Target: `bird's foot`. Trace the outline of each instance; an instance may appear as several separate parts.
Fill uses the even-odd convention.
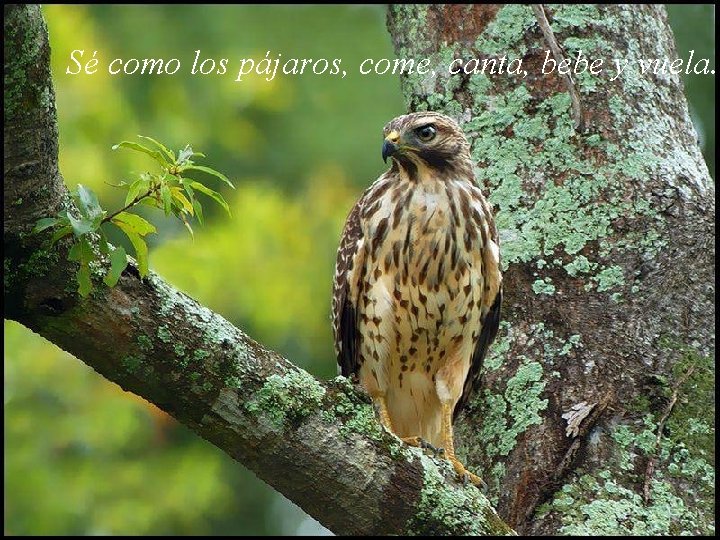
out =
[[[451,463],[456,473],[465,486],[469,482],[484,490],[487,489],[487,485],[480,477],[469,471],[465,467],[458,459],[453,456],[445,456]]]
[[[440,457],[444,455],[444,449],[436,447],[422,438],[417,436],[412,437],[405,437],[401,438],[402,441],[411,446],[419,447],[424,450],[429,450],[433,453],[435,457]]]

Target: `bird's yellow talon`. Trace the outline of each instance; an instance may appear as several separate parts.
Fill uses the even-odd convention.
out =
[[[412,437],[401,437],[401,440],[405,443],[411,446],[418,447],[424,450],[430,450],[436,458],[444,456],[444,449],[436,447],[421,437],[414,436]]]
[[[411,446],[423,448],[423,445],[424,441],[419,437],[402,437],[401,440],[406,444],[407,444]]]
[[[483,480],[478,476],[471,472],[467,470],[463,464],[455,458],[449,459],[452,464],[455,471],[458,476],[462,481],[465,486],[469,481],[478,487],[482,488],[486,488],[487,486]]]

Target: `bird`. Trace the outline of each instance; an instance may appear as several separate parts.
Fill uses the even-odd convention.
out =
[[[339,375],[356,379],[371,397],[381,424],[408,444],[441,451],[461,480],[483,485],[481,477],[469,471],[456,456],[452,423],[481,382],[482,362],[498,332],[503,291],[498,234],[491,207],[476,182],[469,144],[458,122],[440,112],[424,111],[397,116],[383,128],[382,158],[392,164],[360,197],[346,218],[338,249],[333,282],[332,321]]]

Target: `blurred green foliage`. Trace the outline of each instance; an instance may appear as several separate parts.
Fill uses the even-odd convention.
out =
[[[691,51],[694,51],[694,61],[703,58],[711,59],[709,68],[715,70],[715,6],[707,4],[667,5],[669,20],[675,35],[678,58],[689,59]],[[699,136],[700,145],[712,178],[715,179],[715,75],[684,75],[685,92],[689,102],[690,113]]]
[[[405,109],[397,80],[394,76],[358,75],[356,68],[365,58],[387,58],[393,55],[382,6],[47,6],[43,8],[49,26],[60,129],[60,167],[69,185],[88,184],[106,208],[122,207],[124,192],[111,186],[148,167],[144,157],[109,151],[114,142],[146,133],[177,149],[189,143],[203,150],[214,167],[228,174],[238,190],[222,190],[233,212],[230,219],[221,208],[206,207],[206,225],[197,229],[194,242],[173,219],[152,219],[159,226],[149,258],[152,269],[253,336],[319,377],[328,378],[335,374],[329,318],[329,299],[336,246],[346,214],[361,191],[383,170],[379,145],[382,125]],[[11,534],[311,534],[323,530],[294,506],[216,448],[197,437],[150,404],[98,376],[90,368],[14,322],[5,322],[5,532]],[[341,58],[347,77],[277,75],[272,82],[251,75],[236,83],[234,74],[242,57],[262,58],[268,50],[272,58]],[[670,7],[681,54],[692,47],[708,56],[715,47],[711,7]],[[714,77],[685,81],[710,165],[714,171]],[[175,76],[108,75],[104,67],[115,58],[159,58],[179,58],[184,66]],[[72,50],[83,49],[87,60],[96,49],[101,68],[93,76],[65,74]],[[188,75],[197,49],[202,57],[229,58],[228,75]],[[122,237],[109,237],[132,252]]]

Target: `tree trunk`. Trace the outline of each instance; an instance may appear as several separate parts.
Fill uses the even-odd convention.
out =
[[[401,83],[410,110],[440,110],[460,120],[471,142],[477,176],[495,207],[505,274],[504,325],[485,365],[484,384],[457,425],[470,466],[490,482],[489,497],[508,524],[524,534],[706,534],[714,532],[714,186],[700,152],[678,74],[642,74],[638,60],[677,58],[672,35],[663,6],[552,5],[543,7],[554,36],[545,36],[530,5],[397,5],[390,8],[388,23],[398,58],[431,58],[432,73],[404,75]],[[553,38],[570,58],[603,59],[602,72],[574,74],[584,131],[575,130],[568,83],[556,73],[540,74]],[[527,74],[472,72],[472,60],[502,59],[520,61]],[[613,58],[629,65],[618,78]],[[458,66],[470,72],[450,76],[449,68]]]

